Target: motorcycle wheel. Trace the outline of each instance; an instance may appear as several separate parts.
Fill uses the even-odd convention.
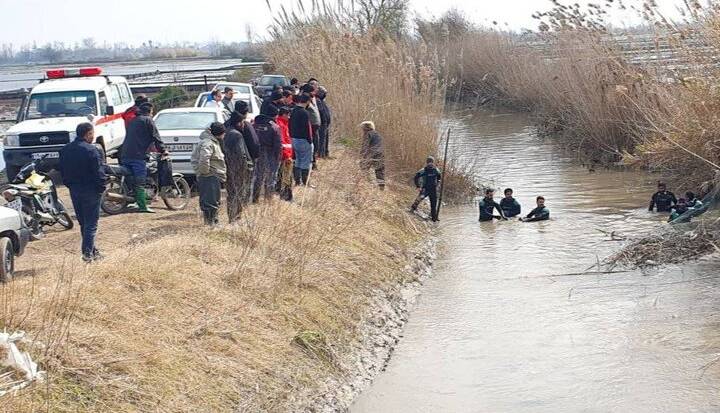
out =
[[[56,217],[58,223],[67,230],[69,230],[73,228],[74,227],[74,223],[70,215],[66,212],[60,212]]]
[[[109,215],[114,215],[119,214],[123,212],[127,206],[127,201],[114,201],[107,198],[107,193],[114,193],[120,195],[124,195],[124,191],[125,192],[120,184],[116,182],[111,182],[105,191],[102,196],[101,203],[101,209]]]
[[[15,251],[11,240],[5,236],[0,239],[0,259],[1,263],[0,268],[0,281],[4,283],[11,281],[14,271],[14,265]]]
[[[30,236],[31,240],[35,241],[41,239],[43,234],[42,227],[39,222],[35,217],[34,212],[30,206],[23,205],[22,210],[22,217],[26,226],[30,231]]]
[[[190,200],[191,192],[190,184],[182,177],[173,177],[174,185],[161,191],[161,197],[167,208],[171,210],[182,210],[187,206]]]

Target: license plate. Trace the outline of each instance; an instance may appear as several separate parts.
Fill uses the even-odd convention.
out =
[[[4,205],[7,207],[13,209],[17,211],[22,211],[22,202],[20,199],[16,199],[14,200],[9,202]]]
[[[171,152],[189,152],[193,151],[194,145],[192,144],[166,144],[165,146],[168,151]]]
[[[39,153],[33,153],[32,155],[32,159],[39,159],[44,157],[47,158],[59,158],[59,152],[41,152]]]

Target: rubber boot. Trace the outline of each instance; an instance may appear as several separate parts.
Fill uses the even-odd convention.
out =
[[[136,188],[135,199],[138,206],[138,212],[145,213],[155,213],[155,211],[151,209],[147,206],[147,196],[145,188],[141,187]]]

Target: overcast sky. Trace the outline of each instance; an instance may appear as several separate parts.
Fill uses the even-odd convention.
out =
[[[257,35],[263,35],[273,19],[264,0],[232,0],[226,1],[208,0],[159,0],[131,1],[105,0],[100,2],[93,0],[68,0],[60,1],[38,0],[0,0],[0,43],[29,44],[35,41],[39,44],[56,40],[71,44],[87,37],[93,37],[100,43],[105,41],[139,44],[147,40],[166,43],[178,41],[205,42],[210,40],[233,41],[246,41],[245,26],[251,24]],[[494,20],[506,24],[513,29],[536,28],[537,22],[530,17],[534,11],[550,9],[551,2],[546,0],[411,0],[412,14],[423,16],[439,16],[451,6],[461,10],[474,22],[489,24]],[[669,8],[680,0],[658,0]],[[629,15],[615,17],[616,24],[627,20]],[[284,0],[282,4],[295,4],[296,0]],[[271,0],[271,4],[277,6],[281,0]],[[624,0],[630,2],[640,0]]]

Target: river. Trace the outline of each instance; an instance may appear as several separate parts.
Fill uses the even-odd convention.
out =
[[[671,266],[652,271],[596,275],[557,275],[581,272],[621,246],[599,230],[638,235],[664,225],[665,217],[648,213],[646,205],[657,177],[646,173],[599,170],[591,172],[573,162],[574,157],[533,134],[530,120],[521,114],[478,112],[453,117],[453,158],[472,162],[476,173],[498,188],[512,187],[526,214],[534,204],[535,195],[545,195],[553,219],[537,223],[505,222],[477,223],[477,208],[468,206],[444,209],[440,226],[441,250],[434,277],[427,282],[387,368],[350,408],[352,413],[413,412],[720,412],[720,365],[711,363],[720,356],[720,278],[708,277],[717,273],[717,263],[710,259],[681,266]]]

